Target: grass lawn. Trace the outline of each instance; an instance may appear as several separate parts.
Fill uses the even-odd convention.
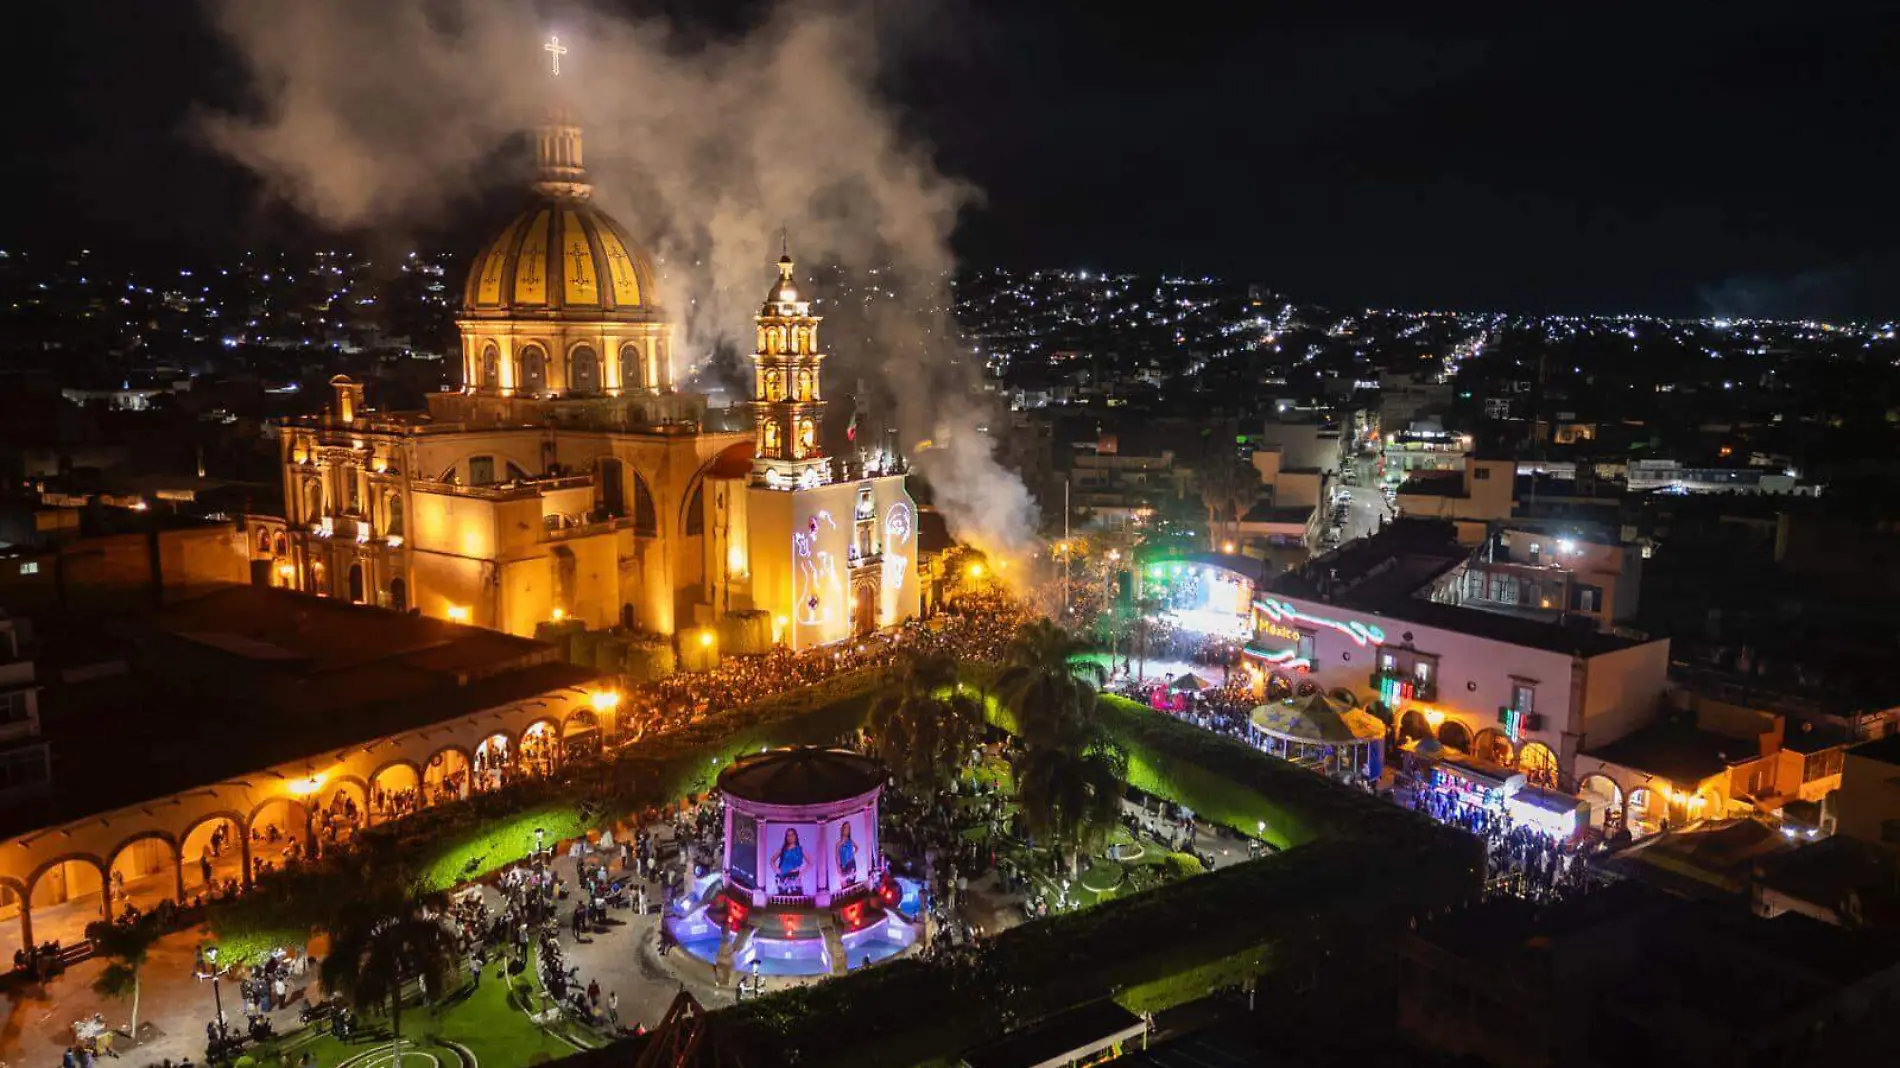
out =
[[[438,1042],[451,1041],[469,1050],[481,1066],[513,1068],[555,1060],[577,1051],[574,1045],[555,1037],[536,1024],[511,1001],[507,982],[489,975],[467,995],[437,1009],[407,1008],[401,1017],[405,1043],[404,1066],[423,1063],[417,1054],[433,1054],[445,1068],[458,1068],[460,1058]],[[362,1068],[394,1068],[389,1062],[386,1018],[359,1013],[362,1029],[381,1033],[381,1039],[343,1043],[324,1029],[289,1035],[272,1044],[246,1052],[258,1066],[293,1065],[308,1051],[317,1068],[331,1068],[367,1053],[374,1054]]]

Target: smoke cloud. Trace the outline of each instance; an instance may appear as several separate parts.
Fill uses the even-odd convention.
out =
[[[950,323],[951,233],[978,191],[938,170],[927,146],[903,134],[899,115],[877,86],[884,63],[904,35],[940,31],[911,6],[896,26],[871,0],[782,3],[743,35],[691,39],[676,25],[575,6],[549,22],[515,0],[445,0],[424,4],[331,0],[319,4],[213,0],[214,21],[249,73],[253,107],[242,113],[207,112],[194,125],[206,143],[259,176],[269,194],[335,230],[412,234],[451,220],[497,188],[528,179],[522,134],[544,119],[556,96],[585,130],[586,163],[598,203],[654,251],[684,366],[703,361],[718,346],[751,351],[752,317],[770,282],[782,226],[801,265],[836,262],[904,303],[852,298],[825,303],[835,399],[852,370],[880,380],[906,445],[931,440],[919,463],[956,535],[993,551],[1022,552],[1034,539],[1034,507],[1020,481],[996,463],[976,388],[979,364],[961,351]],[[557,80],[541,45],[551,32],[568,48]]]

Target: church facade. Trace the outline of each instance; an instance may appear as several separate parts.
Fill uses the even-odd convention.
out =
[[[339,376],[326,414],[288,424],[281,431],[285,523],[251,530],[254,571],[275,585],[529,636],[544,621],[576,620],[593,629],[619,627],[668,636],[746,613],[768,617],[772,641],[803,649],[894,625],[917,615],[916,516],[900,465],[885,453],[829,456],[819,441],[825,398],[818,318],[798,292],[791,259],[785,257],[757,317],[750,429],[718,429],[737,413],[708,410],[703,397],[678,390],[671,328],[649,259],[619,224],[592,203],[578,126],[557,119],[538,131],[539,168],[531,202],[471,262],[459,319],[463,389],[430,397],[424,412],[382,412],[369,407],[361,385]]]

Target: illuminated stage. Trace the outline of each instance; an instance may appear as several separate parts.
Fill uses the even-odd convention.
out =
[[[1162,606],[1162,614],[1181,630],[1234,641],[1243,641],[1252,635],[1252,600],[1255,583],[1251,577],[1230,567],[1203,561],[1176,561],[1148,565],[1142,575],[1142,597],[1158,599]]]
[[[900,955],[915,945],[922,932],[918,892],[889,876],[879,848],[878,802],[888,773],[880,762],[848,751],[807,747],[775,750],[742,758],[723,771],[717,783],[727,805],[723,870],[699,877],[669,909],[666,930],[688,955],[713,967],[722,983],[735,973],[781,976],[830,976]]]

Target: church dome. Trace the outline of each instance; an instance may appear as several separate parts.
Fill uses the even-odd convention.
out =
[[[538,179],[534,184],[536,199],[472,260],[465,292],[464,312],[473,317],[561,317],[561,313],[577,313],[587,318],[646,319],[658,317],[658,295],[652,263],[615,220],[594,206],[582,162],[581,129],[559,115],[537,132]]]
[[[637,312],[640,319],[658,310],[653,265],[617,222],[583,198],[543,196],[521,213],[471,262],[463,310],[473,316],[540,316],[567,311],[616,317]]]

